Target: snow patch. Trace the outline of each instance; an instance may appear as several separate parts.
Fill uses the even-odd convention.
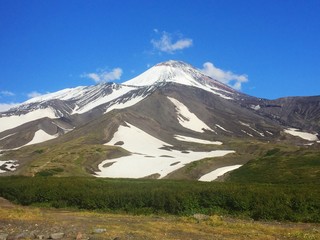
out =
[[[67,133],[73,130],[75,128],[67,129],[69,128],[65,128],[61,126],[54,122],[51,123],[55,125],[56,125],[56,126],[64,131],[64,133]]]
[[[127,101],[119,103],[116,103],[109,107],[105,113],[109,112],[115,109],[122,109],[133,106],[134,105],[143,100],[146,97],[140,96],[133,98]]]
[[[233,133],[231,131],[227,130],[221,126],[217,124],[215,124],[217,127],[226,132]]]
[[[251,137],[253,137],[253,135],[243,130],[241,130],[241,131]]]
[[[34,111],[24,114],[18,116],[14,115],[10,116],[6,116],[0,117],[0,132],[11,129],[32,121],[47,117],[52,119],[56,118],[56,116],[53,110],[49,108],[45,108],[47,109],[38,109]]]
[[[54,135],[51,135],[47,133],[41,129],[37,131],[36,131],[32,140],[23,146],[26,146],[39,143],[47,141],[55,138],[58,137],[58,134]]]
[[[200,181],[204,181],[209,182],[214,180],[228,172],[229,172],[241,167],[243,165],[235,165],[231,166],[228,166],[219,168],[213,171],[202,176],[199,180]]]
[[[204,132],[204,128],[206,130],[214,131],[208,126],[193,113],[191,113],[187,107],[184,104],[177,100],[171,97],[166,97],[175,105],[178,117],[177,118],[180,124],[181,125],[185,128],[198,132]]]
[[[205,144],[222,145],[223,143],[219,141],[212,141],[204,140],[196,138],[190,137],[179,135],[175,135],[174,138],[180,141],[191,142]]]
[[[250,127],[250,124],[239,121],[240,124],[247,127]]]
[[[1,138],[0,141],[9,137],[16,134],[17,133],[14,133],[10,134],[6,136]]]
[[[252,127],[250,126],[251,125],[240,121],[239,122],[240,124],[247,127],[258,134],[259,135],[263,137],[265,137],[264,133],[260,132]]]
[[[114,145],[121,140],[124,144],[121,147],[131,152],[131,156],[126,156],[115,159],[105,160],[98,167],[100,171],[95,173],[99,177],[124,178],[141,178],[155,174],[159,174],[161,178],[191,162],[210,157],[216,157],[223,156],[229,153],[235,152],[231,150],[218,150],[207,152],[182,151],[167,149],[173,146],[152,136],[140,129],[126,122],[126,126],[120,126],[111,140],[104,145]],[[109,163],[114,163],[111,165],[105,165]]]
[[[10,171],[15,171],[16,169],[19,165],[17,160],[6,160],[4,161],[0,161],[0,174],[3,173]]]
[[[315,143],[313,141],[312,143],[307,143],[303,145],[307,146],[311,146]]]
[[[319,140],[317,136],[317,134],[314,134],[305,132],[297,131],[300,129],[290,128],[289,129],[285,129],[284,132],[289,134],[295,136],[299,137],[305,140],[312,141],[317,141]]]
[[[256,111],[262,108],[261,107],[260,105],[252,105],[250,106],[253,110],[257,110]]]
[[[52,135],[51,135],[47,133],[41,129],[37,131],[36,131],[34,135],[33,139],[26,144],[19,147],[18,147],[11,149],[1,149],[5,151],[12,150],[17,150],[23,147],[27,146],[44,142],[58,137],[59,136],[58,134]]]

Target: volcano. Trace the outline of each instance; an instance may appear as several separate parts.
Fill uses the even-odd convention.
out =
[[[171,60],[156,65],[136,77],[121,84],[105,83],[92,86],[83,86],[67,89],[33,98],[0,115],[0,148],[3,154],[0,158],[0,174],[5,175],[15,174],[34,175],[41,171],[48,170],[59,167],[67,175],[85,175],[89,174],[101,177],[140,178],[179,178],[181,171],[200,162],[205,164],[199,169],[186,178],[213,180],[210,173],[223,167],[222,175],[230,169],[236,169],[251,159],[246,154],[242,155],[234,142],[283,142],[293,144],[319,144],[318,134],[320,130],[320,96],[283,98],[275,100],[262,99],[242,93],[204,74],[199,70],[187,63]],[[70,163],[73,167],[72,153],[78,157],[81,151],[83,160],[79,160],[82,170],[78,172],[66,170]],[[11,169],[9,162],[15,160],[15,167]],[[74,148],[66,150],[65,145]],[[59,152],[60,156],[51,155]],[[101,149],[95,151],[90,148]]]

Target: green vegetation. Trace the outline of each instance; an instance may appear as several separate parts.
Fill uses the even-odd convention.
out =
[[[60,208],[72,208],[118,212],[124,212],[138,214],[165,213],[181,215],[187,215],[196,213],[213,214],[222,214],[252,218],[258,220],[284,220],[306,222],[320,222],[320,187],[313,185],[282,185],[219,183],[206,183],[191,181],[147,180],[140,180],[83,178],[13,177],[2,177],[0,181],[0,196],[23,205],[37,205]]]
[[[63,172],[64,170],[61,168],[51,168],[53,169],[49,169],[41,171],[36,173],[35,176],[40,176],[44,177],[53,176]]]
[[[317,149],[307,148],[301,147],[300,149],[293,151],[288,151],[275,148],[268,151],[262,156],[254,160],[250,161],[242,167],[232,172],[228,180],[234,182],[248,183],[252,182],[261,183],[302,184],[320,184],[320,151]]]
[[[97,165],[103,161],[103,160],[128,155],[129,153],[121,148],[110,146],[106,146],[99,144],[88,143],[86,139],[81,137],[67,142],[58,143],[53,145],[42,145],[40,149],[38,145],[32,145],[13,151],[8,152],[3,156],[0,159],[17,159],[22,163],[23,167],[18,170],[16,174],[28,176],[55,176],[59,177],[74,176],[90,176],[93,172],[98,171]]]

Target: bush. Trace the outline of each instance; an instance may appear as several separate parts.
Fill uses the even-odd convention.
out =
[[[38,177],[46,177],[53,176],[64,171],[64,169],[62,168],[54,168],[50,169],[47,169],[36,173],[35,176]]]
[[[285,220],[307,222],[320,222],[320,187],[313,185],[277,185],[255,184],[215,183],[206,183],[190,181],[146,180],[131,180],[84,178],[77,178],[19,177],[2,177],[0,181],[0,196],[24,205],[34,204],[59,208],[72,208],[118,212],[119,211],[136,214],[165,213],[181,215],[190,215],[195,213],[214,214],[227,214],[252,218],[256,220]]]

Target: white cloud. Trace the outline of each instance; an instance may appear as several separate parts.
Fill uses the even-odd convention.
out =
[[[0,95],[5,96],[15,96],[15,94],[13,92],[4,90],[5,91],[0,91]]]
[[[227,84],[237,90],[241,90],[242,84],[248,82],[248,77],[246,74],[238,75],[230,71],[225,71],[219,68],[215,67],[213,63],[209,62],[207,62],[203,64],[203,69],[200,69],[203,73],[225,84]]]
[[[42,96],[40,95],[44,95],[36,91],[33,91],[27,94],[28,98],[32,98]]]
[[[111,71],[100,70],[96,73],[87,73],[82,75],[82,77],[88,78],[91,79],[97,83],[107,82],[115,80],[119,80],[121,78],[123,71],[121,68],[115,68]]]
[[[9,110],[9,109],[18,105],[18,103],[0,103],[0,112],[3,112]]]
[[[172,54],[176,51],[191,47],[193,43],[193,40],[189,38],[183,38],[179,37],[179,39],[174,42],[173,43],[172,36],[172,35],[166,32],[163,32],[161,38],[157,40],[153,39],[152,38],[151,42],[154,48],[162,52],[164,52]],[[158,29],[157,31],[153,30],[157,33],[158,33]]]

